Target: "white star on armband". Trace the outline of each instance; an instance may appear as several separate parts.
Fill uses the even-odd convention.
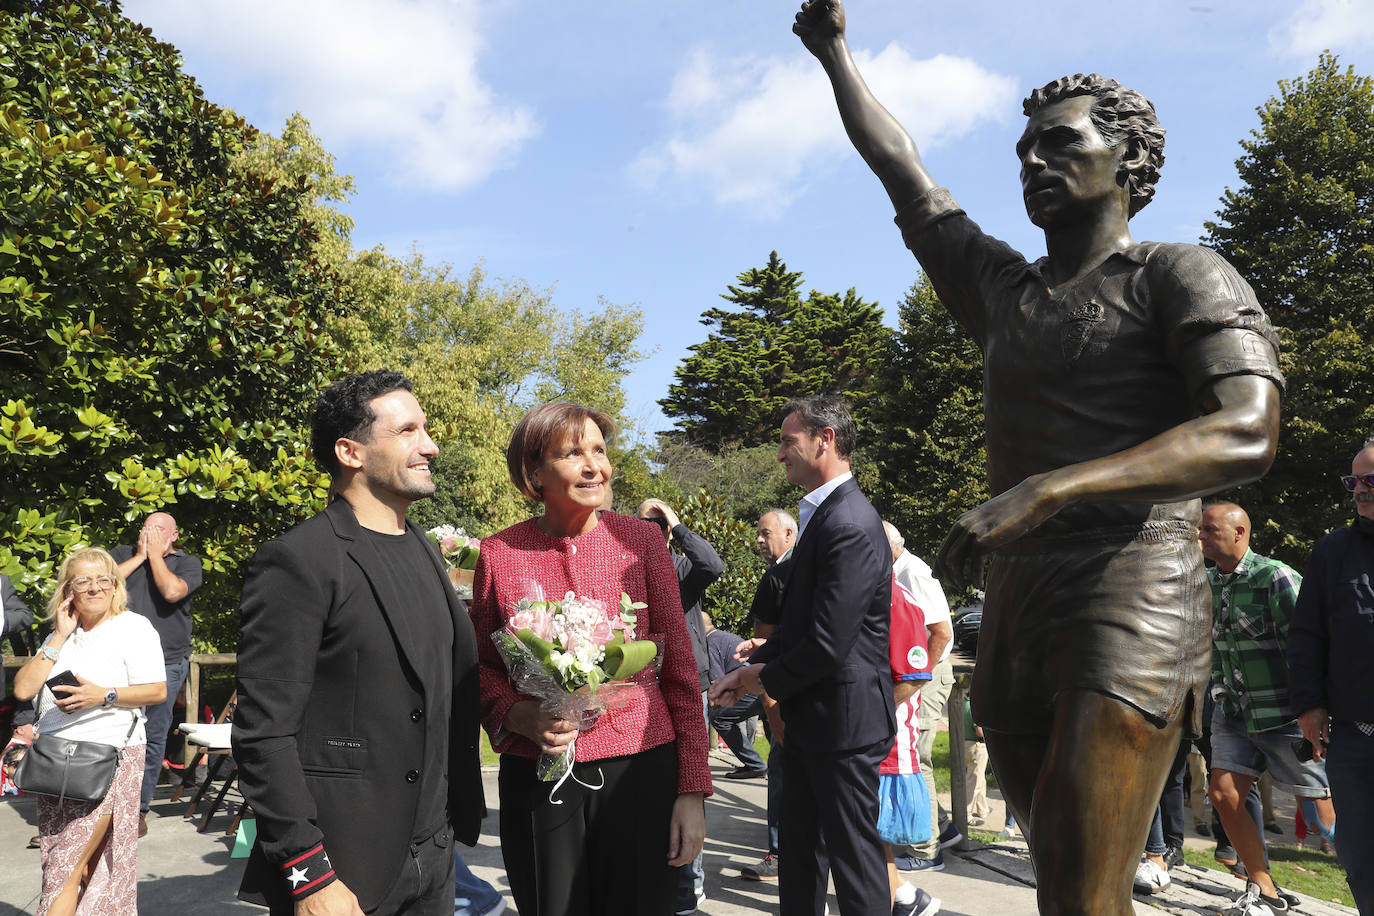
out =
[[[331,862],[321,843],[317,844],[303,853],[292,858],[280,866],[280,872],[284,881],[288,883],[290,895],[295,898],[310,894],[337,879]]]

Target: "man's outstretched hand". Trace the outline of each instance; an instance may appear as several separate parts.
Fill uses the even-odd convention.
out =
[[[843,6],[840,0],[806,0],[796,15],[793,30],[801,39],[805,47],[815,55],[819,56],[837,38],[843,38],[845,31],[845,15]]]

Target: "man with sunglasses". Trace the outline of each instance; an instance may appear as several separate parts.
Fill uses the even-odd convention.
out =
[[[110,551],[127,585],[129,609],[149,619],[161,640],[166,672],[167,695],[163,703],[147,708],[145,765],[140,804],[140,837],[147,832],[147,815],[162,769],[167,739],[177,698],[188,675],[192,625],[191,598],[202,583],[203,573],[201,560],[174,546],[180,532],[175,519],[167,512],[154,512],[146,518],[134,546],[120,545]]]
[[[1288,652],[1293,704],[1301,713],[1297,720],[1316,760],[1324,760],[1341,826],[1336,849],[1360,913],[1374,915],[1374,780],[1374,673],[1374,507],[1374,440],[1372,436],[1354,457],[1350,475],[1340,478],[1344,487],[1352,493],[1356,516],[1351,526],[1334,530],[1315,546],[1294,612]]]

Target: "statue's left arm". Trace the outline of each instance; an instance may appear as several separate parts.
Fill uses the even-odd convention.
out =
[[[1260,478],[1269,468],[1275,455],[1279,423],[1279,389],[1271,379],[1254,375],[1235,375],[1216,380],[1204,394],[1201,415],[1120,452],[1035,475],[959,517],[942,545],[935,572],[942,581],[971,582],[979,558],[987,552],[1017,540],[1065,508],[1085,502],[1173,502],[1199,497]]]

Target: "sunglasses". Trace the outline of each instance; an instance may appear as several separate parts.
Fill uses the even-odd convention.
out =
[[[1365,475],[1344,475],[1340,477],[1341,482],[1348,491],[1354,491],[1358,482],[1362,482],[1366,488],[1374,489],[1374,474],[1367,474]]]
[[[113,577],[107,575],[104,575],[93,578],[87,577],[82,577],[71,580],[70,584],[73,589],[77,591],[87,591],[93,584],[96,589],[102,591],[112,590],[116,582]]]

